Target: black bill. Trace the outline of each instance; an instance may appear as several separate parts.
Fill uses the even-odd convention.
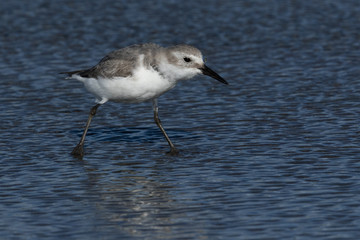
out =
[[[201,68],[200,69],[204,75],[207,75],[223,83],[228,85],[228,82],[215,72],[211,69],[205,65]]]

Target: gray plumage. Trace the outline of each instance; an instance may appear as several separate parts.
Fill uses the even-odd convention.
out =
[[[187,45],[178,45],[165,48],[153,43],[147,43],[145,44],[139,44],[133,45],[117,50],[111,52],[101,59],[99,63],[93,67],[89,69],[83,70],[79,70],[68,72],[62,72],[71,77],[72,75],[77,74],[85,78],[102,78],[125,77],[131,76],[132,72],[136,65],[138,60],[138,56],[142,54],[144,55],[144,65],[152,68],[158,71],[158,59],[157,55],[164,53],[170,63],[176,64],[179,59],[170,53],[176,51],[195,56],[202,58],[202,54],[197,48]]]

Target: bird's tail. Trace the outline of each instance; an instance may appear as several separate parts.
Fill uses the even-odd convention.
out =
[[[68,78],[69,77],[70,77],[75,74],[81,74],[81,73],[85,71],[83,70],[76,70],[78,71],[65,72],[61,72],[58,74],[66,74]]]
[[[79,70],[68,72],[62,72],[59,74],[66,74],[67,76],[67,78],[71,78],[75,75],[77,75],[84,78],[89,78],[94,77],[93,71],[94,69],[94,67],[89,69],[83,70]]]

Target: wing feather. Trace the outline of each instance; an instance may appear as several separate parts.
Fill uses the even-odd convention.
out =
[[[62,72],[66,74],[71,77],[72,75],[76,74],[82,77],[87,78],[103,78],[124,77],[132,76],[132,72],[138,62],[138,58],[141,54],[145,55],[146,64],[151,65],[151,66],[156,65],[155,60],[150,61],[151,55],[155,55],[157,50],[162,47],[158,45],[150,43],[144,44],[134,45],[117,50],[111,52],[101,59],[99,63],[93,67],[85,70],[80,70],[68,72]]]

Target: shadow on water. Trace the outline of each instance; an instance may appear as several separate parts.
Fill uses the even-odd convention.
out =
[[[156,127],[121,127],[123,126],[115,127],[110,127],[90,127],[86,139],[87,140],[102,142],[116,142],[114,143],[123,142],[138,142],[142,143],[147,142],[163,142],[167,144],[165,139],[160,130]],[[184,129],[179,129],[169,128],[165,130],[171,138],[175,140],[178,139],[195,139],[199,137],[191,132]],[[82,129],[79,130],[73,130],[69,131],[69,134],[76,134],[80,140],[82,133]]]

